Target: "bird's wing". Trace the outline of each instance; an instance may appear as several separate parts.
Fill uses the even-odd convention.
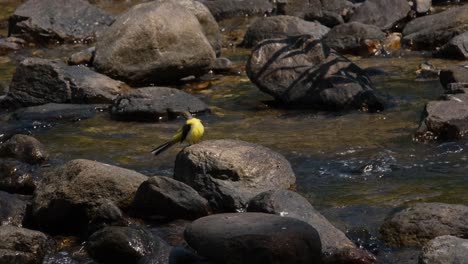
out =
[[[180,141],[181,142],[183,142],[186,138],[191,128],[191,125],[189,124],[185,124],[182,128],[182,135]]]

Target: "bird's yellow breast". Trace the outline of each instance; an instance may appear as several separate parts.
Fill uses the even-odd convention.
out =
[[[192,144],[198,142],[202,137],[204,133],[204,127],[200,120],[196,118],[192,118],[188,120],[187,119],[186,124],[191,126],[191,128],[187,135],[186,140],[184,140],[190,144]]]

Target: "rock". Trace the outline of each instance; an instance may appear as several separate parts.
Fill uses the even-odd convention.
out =
[[[454,94],[456,95],[446,94],[440,99],[442,100],[428,102],[423,113],[423,117],[419,127],[416,133],[416,139],[421,141],[442,140],[455,140],[463,138],[467,136],[468,126],[468,94]]]
[[[18,227],[4,225],[0,227],[0,263],[17,263],[40,264],[46,252],[49,248],[48,243],[49,245],[48,237],[44,234],[40,232]]]
[[[297,17],[287,16],[275,16],[273,17],[263,17],[256,20],[250,25],[244,37],[243,46],[250,48],[262,41],[266,39],[270,39],[309,34],[316,39],[321,39],[330,29],[317,22],[309,22]]]
[[[102,36],[98,38],[95,57],[93,65],[101,72],[112,77],[126,81],[132,84],[140,86],[154,84],[177,82],[182,78],[192,75],[200,75],[207,71],[207,67],[215,61],[215,53],[204,33],[202,27],[193,13],[181,5],[170,2],[160,2],[156,1],[137,5],[120,16]]]
[[[12,137],[8,140],[0,145],[0,157],[8,157],[32,164],[39,164],[45,162],[48,158],[49,155],[46,150],[43,144],[33,137],[25,135],[17,134]]]
[[[137,89],[125,95],[123,95],[117,98],[111,108],[111,114],[114,119],[129,121],[146,121],[155,122],[164,119],[172,119],[177,112],[188,111],[192,113],[201,113],[208,112],[209,108],[206,104],[196,97],[180,90],[174,88],[160,87],[146,87]]]
[[[113,80],[108,77],[95,72],[86,67],[80,66],[69,66],[57,60],[49,60],[37,58],[27,58],[21,62],[14,73],[9,92],[6,99],[11,101],[13,106],[20,107],[31,106],[52,103],[76,103],[81,104],[85,103],[93,104],[110,103],[121,93],[128,88],[124,83]]]
[[[363,24],[359,22],[352,22],[350,23],[342,24],[335,27],[331,29],[328,33],[323,39],[324,44],[341,53],[348,53],[358,55],[368,55],[373,54],[369,50],[369,46],[365,42],[365,40],[375,41],[382,42],[385,38],[385,33],[375,26]]]
[[[393,215],[386,219],[380,230],[383,239],[391,245],[404,246],[423,246],[426,242],[439,236],[450,235],[460,237],[468,237],[468,206],[462,205],[438,203],[417,203]]]
[[[23,221],[26,214],[26,209],[29,203],[30,197],[22,195],[15,194],[11,194],[6,192],[0,191],[0,226],[8,225],[21,227],[23,225]]]
[[[467,60],[468,60],[468,32],[465,32],[453,38],[446,44],[440,48],[440,49],[433,53],[434,57],[438,57],[450,59]]]
[[[148,180],[141,184],[135,196],[133,204],[134,214],[139,217],[154,219],[162,218],[163,219],[194,219],[208,215],[210,210],[207,201],[202,197],[193,189],[189,186],[183,183],[167,177],[161,177],[156,176],[148,178]]]
[[[220,57],[215,60],[215,61],[210,67],[211,70],[215,72],[228,72],[232,70],[233,66],[231,60],[225,57]]]
[[[204,258],[198,255],[191,249],[187,246],[186,247],[180,246],[176,246],[171,250],[169,258],[169,264],[215,264],[211,262],[210,262]],[[158,264],[160,263],[156,263],[154,264]]]
[[[292,187],[295,183],[295,176],[288,161],[281,155],[263,146],[237,140],[211,140],[199,143],[186,148],[177,155],[174,171],[174,178],[191,186],[207,199],[214,210],[223,211],[233,211],[245,208],[249,200],[254,196],[265,191],[275,189],[286,189]]]
[[[435,238],[431,240],[424,246],[419,262],[421,264],[435,264],[458,263],[462,264],[467,262],[468,258],[468,239],[464,239],[452,236],[440,236]]]
[[[7,191],[13,193],[32,194],[38,184],[40,178],[35,171],[35,167],[17,160],[11,159],[0,159],[0,190]]]
[[[420,17],[413,20],[406,25],[403,31],[403,43],[410,46],[412,49],[419,50],[430,50],[443,45],[450,41],[453,37],[461,33],[468,31],[468,6],[454,7],[442,12],[432,15]]]
[[[107,111],[110,105],[104,104],[89,104],[85,105],[81,104],[61,104],[50,103],[42,105],[27,107],[19,109],[12,113],[12,115],[9,121],[14,122],[19,120],[22,121],[28,121],[34,123],[34,124],[52,122],[77,121],[87,119],[92,117],[101,112]]]
[[[421,13],[420,14],[429,12],[432,6],[432,0],[413,0],[414,5],[414,9],[417,13]]]
[[[126,225],[127,223],[123,216],[123,214],[119,207],[113,202],[108,200],[105,200],[100,203],[100,205],[93,210],[92,214],[92,219],[90,219],[88,227],[88,232],[90,235],[95,232],[107,226],[113,226]]]
[[[306,13],[304,18],[309,21],[313,21],[315,20],[328,27],[332,28],[337,25],[345,23],[349,18],[350,15],[356,7],[352,3],[346,0],[329,0],[327,1],[321,1],[322,8],[322,12],[316,12],[317,8],[313,9],[314,11]],[[313,3],[315,1],[310,1]],[[317,13],[319,14],[317,17]]]
[[[235,1],[229,0],[198,0],[202,3],[208,8],[217,21],[222,20],[233,17],[256,16],[261,16],[266,13],[270,13],[273,9],[272,1],[266,0],[239,0]]]
[[[368,0],[355,9],[353,14],[350,18],[349,22],[360,22],[364,24],[374,25],[384,30],[389,30],[393,28],[398,22],[406,18],[408,14],[411,10],[410,6],[407,0],[388,0],[384,1],[376,0]]]
[[[114,20],[113,16],[106,12],[93,6],[86,1],[82,0],[29,0],[17,8],[9,20],[9,35],[21,37],[30,41],[47,42],[55,41],[74,42],[88,42],[93,41],[98,33],[104,28],[112,24]]]
[[[155,239],[155,236],[147,229],[136,227],[105,227],[92,235],[87,242],[87,250],[90,255],[101,263],[137,263],[142,257],[150,255],[156,252],[161,253],[170,251],[169,246],[164,243],[161,239]],[[167,263],[167,259],[166,261],[160,263]]]
[[[288,107],[303,108],[315,108],[333,110],[339,110],[360,109],[372,112],[384,110],[384,101],[377,93],[370,79],[362,69],[319,41],[307,36],[300,36],[266,41],[260,43],[254,48],[246,66],[247,74],[252,82],[262,91],[271,95],[279,102]]]
[[[320,238],[316,230],[307,223],[291,218],[259,213],[232,213],[230,214],[218,214],[201,218],[193,222],[185,231],[185,238],[188,244],[201,255],[215,262],[235,264],[272,263],[320,263],[321,253]],[[226,256],[230,257],[226,263]]]
[[[22,45],[17,43],[8,41],[7,39],[3,38],[0,37],[0,56],[6,55],[7,54],[21,49],[22,47]]]
[[[91,65],[94,58],[95,52],[95,47],[91,47],[86,49],[73,54],[72,54],[68,60],[68,64],[71,65]]]
[[[64,165],[54,169],[47,173],[44,173],[43,178],[33,197],[32,212],[34,223],[38,228],[43,229],[55,234],[79,234],[85,232],[90,221],[94,218],[93,214],[103,203],[112,202],[119,208],[123,210],[128,209],[140,184],[145,181],[147,177],[134,171],[110,165],[88,160],[80,159],[70,161]]]
[[[320,0],[286,0],[280,1],[277,1],[276,8],[276,13],[284,15],[293,16],[301,18],[306,18],[306,20],[316,20],[316,18],[323,16],[322,4]]]
[[[356,247],[353,242],[348,239],[344,233],[335,227],[310,204],[305,198],[294,192],[286,190],[272,190],[260,194],[251,199],[247,208],[247,212],[260,212],[279,215],[281,216],[294,218],[306,222],[316,229],[320,237],[322,248],[322,258],[323,263],[374,263],[376,259],[373,255],[366,251]]]
[[[441,70],[439,75],[440,81],[445,90],[446,89],[447,89],[449,84],[454,83],[468,83],[468,67],[462,66],[451,66],[447,68],[442,70]]]

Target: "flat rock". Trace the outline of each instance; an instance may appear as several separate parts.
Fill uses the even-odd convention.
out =
[[[233,17],[258,16],[262,16],[263,14],[271,12],[273,8],[271,1],[267,0],[239,0],[235,1],[229,0],[198,0],[202,3],[207,6],[217,21]]]
[[[161,177],[155,176],[142,183],[138,189],[132,206],[134,214],[137,216],[153,219],[195,219],[207,215],[210,211],[207,200],[199,195],[193,188],[183,183],[167,177]]]
[[[43,163],[48,160],[49,155],[44,145],[33,137],[25,135],[17,134],[12,137],[8,140],[0,145],[0,157],[4,157],[13,158],[25,162],[32,164],[38,164]]]
[[[465,32],[451,39],[448,43],[443,46],[433,54],[435,58],[436,57],[446,58],[449,59],[468,60],[468,32]]]
[[[383,110],[385,101],[378,93],[365,71],[318,40],[307,36],[300,36],[263,41],[254,48],[246,66],[247,74],[252,82],[262,91],[273,96],[279,102],[287,107],[323,109],[337,111],[356,109],[373,112]]]
[[[235,213],[231,214],[218,214],[201,218],[193,222],[185,231],[185,238],[188,244],[201,255],[216,262],[235,264],[272,263],[320,263],[321,253],[320,237],[316,230],[306,223],[296,219],[261,213]]]
[[[214,210],[223,211],[233,211],[245,208],[250,199],[261,192],[274,189],[286,189],[292,187],[295,183],[295,176],[289,163],[282,155],[262,146],[238,140],[212,140],[199,143],[186,148],[177,155],[174,172],[174,178],[191,186],[207,199]]]
[[[41,264],[47,250],[49,250],[49,245],[48,237],[44,234],[40,232],[18,227],[4,225],[0,227],[0,263],[22,263]]]
[[[388,30],[395,26],[397,22],[406,18],[408,14],[411,10],[410,6],[407,0],[388,0],[384,1],[378,0],[368,0],[361,4],[355,9],[353,14],[350,18],[349,22],[360,22],[364,24],[374,25],[384,30]]]
[[[72,42],[89,42],[94,40],[99,31],[113,23],[114,19],[112,15],[92,5],[88,1],[80,0],[29,0],[17,8],[9,20],[9,35],[25,38],[30,41],[45,42],[57,41]]]
[[[98,207],[103,203],[108,202],[112,202],[119,208],[123,210],[128,209],[140,184],[145,181],[147,177],[134,171],[106,164],[88,160],[80,159],[69,161],[69,162],[44,174],[39,186],[34,195],[32,207],[32,215],[34,223],[38,228],[46,230],[52,233],[79,234],[86,231],[88,225]]]
[[[464,239],[453,236],[446,235],[448,236],[440,236],[433,239],[428,242],[423,248],[420,258],[419,263],[422,264],[434,264],[461,263],[459,264],[467,263],[468,259],[468,239]]]
[[[6,192],[0,191],[0,226],[7,225],[20,227],[23,225],[23,221],[25,217],[27,207],[30,202],[30,196],[27,196],[15,194],[11,194]]]
[[[460,237],[468,237],[468,206],[462,205],[438,203],[417,203],[393,215],[386,219],[380,230],[383,239],[391,245],[402,246],[422,246],[430,240],[442,235],[450,235]]]
[[[37,123],[77,121],[87,119],[92,117],[99,113],[108,111],[109,105],[105,104],[63,104],[50,103],[42,105],[21,108],[12,113],[9,122],[22,121],[28,121],[37,124]]]
[[[182,78],[193,75],[200,75],[207,71],[208,66],[215,60],[215,53],[206,36],[196,16],[188,9],[171,1],[159,2],[156,1],[137,5],[121,15],[103,35],[99,37],[96,46],[96,52],[93,64],[100,72],[117,79],[123,80],[133,85],[143,86],[145,85],[177,82]]]
[[[0,159],[0,190],[1,190],[13,193],[32,194],[36,188],[40,180],[40,177],[37,172],[36,167],[26,163],[14,159],[8,158],[10,159]]]
[[[316,39],[321,39],[330,30],[328,27],[324,26],[317,22],[312,22],[306,21],[297,17],[289,16],[275,16],[271,17],[264,17],[256,19],[249,27],[244,37],[243,46],[248,47],[253,47],[258,43],[266,39],[282,38],[282,37],[302,35],[310,35]]]
[[[209,110],[208,106],[198,98],[183,91],[174,88],[160,87],[146,87],[134,90],[127,94],[118,97],[113,104],[111,110],[111,114],[114,119],[129,121],[144,121],[155,122],[164,119],[169,119],[173,117],[176,112],[189,111],[192,113],[201,113],[208,112]]]

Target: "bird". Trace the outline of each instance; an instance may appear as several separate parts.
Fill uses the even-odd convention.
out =
[[[179,142],[181,143],[185,142],[191,145],[200,141],[204,133],[204,127],[200,119],[193,117],[189,112],[185,111],[180,113],[187,119],[184,126],[177,131],[177,133],[173,136],[171,140],[166,142],[155,148],[150,152],[156,156],[168,149],[175,144]]]

